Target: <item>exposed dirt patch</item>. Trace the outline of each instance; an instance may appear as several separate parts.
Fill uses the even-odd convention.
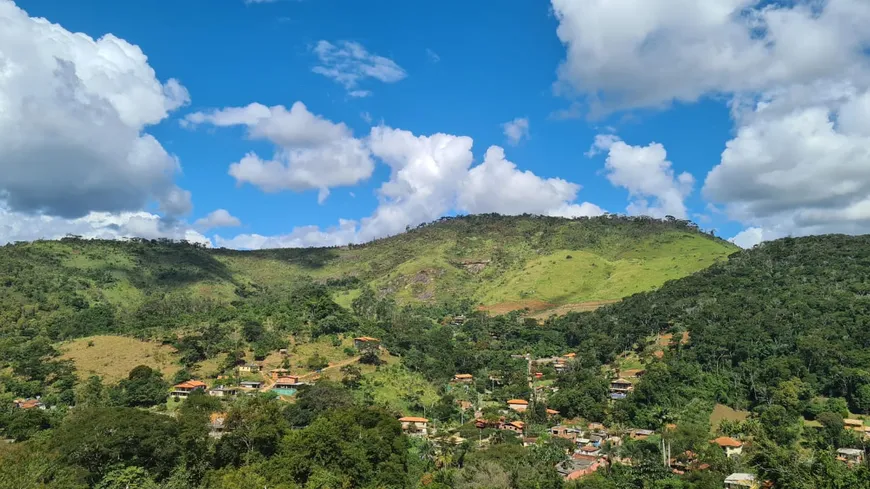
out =
[[[478,310],[487,312],[493,315],[500,315],[519,310],[527,310],[526,317],[538,320],[543,321],[554,315],[561,316],[573,312],[583,312],[592,311],[603,306],[617,302],[620,300],[603,300],[557,305],[538,300],[519,300],[484,306],[479,306]]]
[[[484,270],[491,260],[480,260],[476,261],[472,260],[466,260],[459,263],[459,265],[463,267],[468,273],[476,274]]]
[[[584,312],[593,311],[600,307],[618,302],[620,300],[601,300],[597,301],[589,301],[578,303],[567,304],[559,306],[528,316],[537,320],[541,321],[545,320],[554,315],[559,316],[565,315],[571,312]]]
[[[529,313],[532,313],[553,308],[556,305],[538,300],[519,300],[483,306],[479,306],[477,310],[488,312],[489,314],[496,315],[506,314],[513,311],[528,309]]]

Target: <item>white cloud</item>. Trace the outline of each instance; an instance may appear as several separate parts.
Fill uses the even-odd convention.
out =
[[[529,127],[530,127],[528,118],[516,118],[513,120],[502,124],[503,131],[508,140],[509,144],[516,145],[524,138],[529,139]]]
[[[241,225],[241,221],[237,217],[233,216],[225,209],[217,209],[206,216],[194,222],[194,228],[204,231],[220,227],[237,227]]]
[[[215,234],[215,246],[238,249],[298,248],[305,247],[314,247],[337,246],[357,241],[357,222],[349,220],[340,220],[339,227],[322,229],[317,226],[302,226],[294,228],[291,233],[275,236],[265,236],[257,234],[243,234],[230,238],[224,238]]]
[[[352,97],[363,97],[371,95],[371,91],[358,89],[359,83],[367,79],[374,79],[386,83],[393,83],[404,79],[407,75],[406,71],[391,59],[370,53],[360,43],[348,41],[340,41],[335,44],[322,40],[314,46],[313,51],[318,58],[319,62],[311,71],[327,77],[342,85]]]
[[[515,164],[505,159],[504,149],[493,145],[486,152],[483,163],[471,169],[463,180],[459,183],[458,196],[458,209],[470,213],[497,213],[513,215],[526,213],[569,217],[599,215],[604,212],[592,203],[572,204],[581,186],[558,178],[544,179],[529,171],[518,170]]]
[[[354,138],[350,129],[343,123],[334,123],[310,112],[302,102],[295,102],[289,111],[282,105],[270,107],[255,103],[244,107],[234,107],[190,114],[185,119],[186,125],[210,124],[221,127],[240,125],[246,126],[251,139],[265,139],[276,145],[276,150],[271,159],[264,159],[251,151],[239,161],[230,165],[229,173],[240,183],[250,183],[270,193],[285,190],[301,191],[317,189],[320,203],[328,196],[330,188],[356,184],[372,175],[374,165],[369,150],[361,140]]]
[[[371,216],[362,220],[359,235],[361,241],[399,233],[407,226],[413,226],[443,216],[454,206],[457,182],[464,178],[473,160],[471,150],[473,142],[471,138],[438,133],[430,136],[416,136],[408,131],[379,126],[372,128],[369,141],[373,153],[391,167],[391,177],[378,190],[380,204]]]
[[[426,136],[384,126],[376,126],[365,141],[373,154],[391,168],[390,178],[377,189],[379,204],[372,214],[358,221],[342,220],[337,227],[325,229],[314,226],[297,227],[289,234],[274,236],[243,234],[232,238],[214,237],[218,246],[246,248],[267,248],[291,246],[328,246],[362,242],[399,233],[409,227],[437,219],[454,210],[466,212],[497,212],[507,214],[531,213],[570,217],[602,214],[603,210],[593,204],[574,202],[580,186],[560,179],[543,179],[527,171],[522,171],[505,159],[502,148],[493,147],[488,150],[484,162],[473,168],[472,138],[440,133]]]
[[[839,232],[854,234],[870,232],[870,91],[839,84],[832,86],[795,87],[757,104],[754,111],[740,112],[736,136],[728,142],[720,163],[708,173],[703,190],[705,197],[723,206],[726,215],[758,230],[765,238]]]
[[[74,34],[44,19],[31,18],[11,1],[0,0],[0,96],[0,194],[11,211],[77,218],[95,211],[117,212],[138,210],[155,201],[165,213],[180,215],[191,211],[190,194],[174,185],[174,177],[181,170],[178,160],[167,152],[155,138],[143,132],[147,126],[158,123],[189,100],[186,89],[174,78],[161,84],[140,48],[110,34],[95,40],[82,33]]]
[[[756,227],[751,227],[740,232],[728,240],[740,247],[746,249],[751,248],[763,241],[778,238],[782,236],[765,236],[765,232],[763,229]]]
[[[552,0],[553,9],[559,21],[558,36],[567,49],[566,61],[558,68],[559,88],[587,95],[599,108],[610,109],[662,105],[674,99],[691,103],[705,94],[766,91],[785,85],[803,83],[851,72],[863,57],[870,38],[870,4],[865,0],[796,1],[775,3],[756,0],[725,0],[709,1],[687,0]]]
[[[681,219],[688,217],[684,200],[691,193],[694,179],[688,172],[675,175],[665,149],[661,144],[651,143],[645,147],[628,145],[612,134],[597,135],[594,145],[587,154],[593,155],[606,150],[608,154],[605,165],[606,175],[611,184],[627,189],[632,200],[627,208],[628,214],[641,215],[648,215],[659,218],[669,215]]]
[[[0,243],[41,239],[58,239],[68,235],[78,235],[86,238],[117,239],[140,237],[148,239],[167,238],[178,240],[185,240],[210,246],[210,241],[205,236],[186,225],[183,221],[167,220],[157,215],[143,211],[118,213],[92,212],[80,218],[70,219],[48,216],[36,216],[12,211],[5,207],[0,206]]]
[[[439,55],[433,50],[427,47],[426,51],[427,57],[431,63],[436,63],[440,62],[441,59]]]
[[[368,112],[364,112],[360,113],[360,116],[363,120],[365,122],[368,124],[371,124],[373,120],[371,114]]]

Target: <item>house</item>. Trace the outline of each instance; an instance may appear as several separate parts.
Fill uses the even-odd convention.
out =
[[[743,443],[738,440],[726,436],[722,436],[710,441],[717,445],[724,450],[726,456],[730,457],[742,454]]]
[[[556,416],[560,415],[560,412],[557,410],[547,408],[546,411],[547,416]]]
[[[457,315],[453,317],[452,321],[452,325],[457,326],[461,325],[465,323],[467,319],[465,315]]]
[[[558,361],[553,364],[554,369],[557,374],[565,372],[568,368],[567,364],[564,363],[564,362]]]
[[[270,377],[272,380],[276,380],[282,377],[285,377],[290,371],[289,369],[281,368],[277,368],[269,371]]]
[[[576,353],[572,352],[571,352],[564,355],[562,356],[565,358],[570,360],[576,358]]]
[[[594,445],[589,444],[581,447],[578,451],[578,454],[591,457],[596,457],[600,455],[600,448]]]
[[[285,377],[282,377],[276,380],[272,387],[276,389],[293,389],[297,388],[302,384],[299,380],[299,376],[289,376]]]
[[[528,401],[520,399],[512,399],[507,401],[508,407],[512,410],[519,412],[523,412],[527,410],[529,405]]]
[[[507,423],[503,424],[502,429],[508,430],[518,434],[523,434],[525,424],[521,421],[512,421]]]
[[[188,397],[191,393],[197,390],[205,390],[208,386],[203,382],[195,380],[189,380],[174,386],[171,395],[178,398],[184,398]]]
[[[636,429],[631,431],[630,437],[634,440],[644,440],[655,433],[651,430],[641,429]]]
[[[630,381],[623,378],[619,378],[614,380],[610,382],[610,394],[621,394],[624,396],[633,390],[633,383]]]
[[[587,427],[591,432],[606,432],[606,428],[603,424],[592,422],[594,423],[589,423]]]
[[[225,427],[226,413],[218,412],[220,413],[210,413],[210,419],[209,424],[210,428],[209,435],[215,438],[219,438],[223,435],[225,431]]]
[[[234,387],[227,387],[222,385],[211,389],[208,392],[209,395],[215,397],[229,397],[237,395],[238,389]]]
[[[238,367],[240,372],[251,373],[257,373],[261,371],[262,367],[261,365],[254,363],[248,363]]]
[[[453,379],[454,382],[461,383],[471,383],[473,380],[473,375],[471,374],[456,374]]]
[[[281,348],[283,349],[279,349],[279,354],[283,356],[287,356],[288,354],[288,350],[285,348]]]
[[[45,410],[46,406],[38,399],[16,399],[14,402],[15,406],[20,409],[38,409]]]
[[[263,386],[261,381],[242,381],[239,383],[240,387],[248,389],[259,389]]]
[[[543,378],[543,373],[541,372],[535,372],[534,375],[535,379],[539,379],[538,380]]]
[[[523,437],[522,442],[523,440],[523,445],[524,447],[528,447],[533,446],[537,444],[538,438],[536,437]]]
[[[354,338],[354,346],[357,350],[376,349],[380,348],[380,340],[376,338],[365,336]]]
[[[854,465],[862,463],[864,459],[864,451],[860,449],[848,448],[841,448],[837,450],[837,459],[850,465]]]
[[[556,471],[566,480],[575,480],[594,472],[599,468],[599,464],[597,461],[586,458],[579,458],[573,457],[556,465]]]
[[[754,475],[747,473],[733,473],[724,480],[724,489],[757,489],[759,486]]]
[[[429,420],[427,418],[417,417],[412,417],[403,417],[398,420],[401,424],[402,430],[411,435],[422,435],[424,436],[428,434],[428,424]]]
[[[570,440],[575,440],[577,436],[577,430],[572,429],[566,426],[560,425],[551,427],[549,431],[552,436]]]
[[[844,419],[843,421],[845,429],[864,432],[864,424],[863,420],[857,419]]]
[[[455,400],[456,403],[462,411],[468,410],[473,408],[473,404],[469,401],[465,400]]]

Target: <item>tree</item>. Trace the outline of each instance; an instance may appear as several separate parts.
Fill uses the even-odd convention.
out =
[[[362,376],[360,368],[354,365],[345,365],[340,370],[343,376],[341,382],[347,389],[355,389],[359,387]]]
[[[76,406],[84,406],[95,407],[104,406],[107,401],[107,394],[103,386],[101,377],[92,374],[85,382],[80,385],[76,391]]]
[[[105,475],[121,466],[136,466],[144,468],[157,479],[168,476],[182,453],[178,443],[178,426],[176,421],[170,417],[131,408],[83,408],[73,411],[54,433],[52,441],[63,460],[70,464],[76,465],[87,471],[89,480],[94,483],[102,479]]]
[[[307,367],[312,370],[320,370],[328,366],[328,362],[325,357],[316,352],[306,361]]]
[[[123,394],[119,398],[123,400],[124,405],[131,407],[147,407],[165,403],[168,396],[168,392],[169,385],[163,378],[161,373],[145,365],[141,365],[134,368],[129,374],[127,379],[122,380],[119,384],[119,388]]]
[[[150,476],[148,472],[140,467],[132,466],[115,470],[107,474],[95,487],[95,489],[159,489],[157,485]]]

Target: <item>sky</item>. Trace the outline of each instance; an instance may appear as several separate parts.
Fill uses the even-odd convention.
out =
[[[0,0],[0,243],[73,235],[102,238],[163,237],[239,249],[344,245],[391,235],[444,216],[491,212],[576,217],[609,213],[687,219],[743,247],[787,236],[870,232],[870,28],[870,3],[865,0],[505,0],[501,2],[373,0]]]

